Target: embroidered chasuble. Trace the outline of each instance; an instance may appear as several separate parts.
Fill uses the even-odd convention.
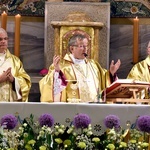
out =
[[[137,80],[142,81],[150,82],[150,67],[149,69],[150,63],[150,56],[147,56],[147,58],[140,62],[134,65],[130,72],[129,73],[127,77],[129,79],[133,79]],[[141,94],[140,98],[150,98],[150,94],[148,90],[149,89],[145,89],[145,91],[142,91]]]
[[[5,82],[0,83],[0,92],[1,90],[0,95],[0,101],[4,101],[8,102],[9,101],[13,101],[14,99],[18,99],[15,97],[17,97],[15,93],[15,91],[14,93],[12,89],[12,85],[9,81],[5,81]],[[10,63],[10,59],[5,59],[5,55],[3,56],[4,55],[0,55],[0,74],[1,74],[10,67],[12,67]]]
[[[80,89],[79,90],[80,100],[81,98],[82,102],[86,102],[90,101],[94,102],[95,101],[96,103],[97,99],[98,84],[98,80],[95,84],[94,73],[93,75],[89,65],[87,64],[73,64],[73,68],[77,78],[76,88]],[[74,89],[75,87],[75,85],[73,84],[69,85]],[[77,93],[72,94],[74,95]],[[72,87],[73,85],[74,87]]]
[[[31,85],[30,78],[24,70],[22,66],[22,64],[18,58],[10,53],[7,49],[5,54],[0,54],[0,75],[9,68],[11,67],[11,72],[14,78],[14,83],[15,89],[12,88],[12,83],[8,81],[7,81],[0,83],[0,101],[10,102],[17,101],[26,101],[28,100],[28,96]]]
[[[40,88],[41,96],[41,102],[52,102],[57,101],[68,102],[72,99],[77,99],[81,101],[79,102],[93,102],[97,101],[97,91],[103,92],[101,91],[111,84],[109,71],[108,70],[104,69],[96,62],[94,60],[88,59],[82,60],[85,62],[83,63],[77,63],[72,59],[70,54],[66,54],[63,60],[61,60],[60,67],[63,74],[68,82],[66,86],[57,97],[57,100],[55,100],[56,95],[55,97],[54,93],[55,89],[56,91],[58,90],[53,88],[57,86],[55,86],[54,83],[54,76],[55,72],[53,64],[50,66],[48,74],[40,80],[39,84]]]

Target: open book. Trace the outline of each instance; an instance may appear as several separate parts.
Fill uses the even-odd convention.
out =
[[[132,79],[119,79],[117,80],[110,85],[110,86],[105,89],[102,95],[104,96],[105,94],[106,98],[130,98],[133,96],[133,92],[135,89],[136,93],[137,93],[149,87],[150,85],[150,83],[148,82],[143,81],[139,81]]]

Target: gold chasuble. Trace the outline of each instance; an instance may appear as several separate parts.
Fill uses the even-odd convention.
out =
[[[134,65],[130,72],[129,73],[127,77],[129,79],[133,79],[137,80],[142,81],[150,82],[150,56],[146,56],[148,57],[144,60]],[[148,93],[148,92],[146,89],[144,95],[145,98],[149,98]]]
[[[98,91],[102,92],[101,91],[111,84],[109,71],[106,71],[108,70],[102,68],[98,63],[93,60],[87,59],[85,59],[83,63],[78,64],[74,63],[69,54],[66,54],[63,60],[61,60],[60,66],[61,70],[66,78],[68,82],[66,88],[61,92],[60,99],[59,101],[64,102],[68,102],[72,99],[77,99],[81,102],[95,102],[97,101],[97,97]],[[54,67],[52,64],[49,69],[49,71],[47,75],[39,82],[41,95],[41,102],[54,102],[54,84]]]
[[[31,85],[30,78],[27,74],[23,68],[23,66],[19,58],[11,54],[8,49],[7,49],[5,54],[0,54],[0,75],[10,67],[11,67],[11,72],[14,78],[14,88],[12,87],[12,83],[8,81],[7,81],[0,83],[0,101],[10,102],[17,101],[28,101],[28,96]]]

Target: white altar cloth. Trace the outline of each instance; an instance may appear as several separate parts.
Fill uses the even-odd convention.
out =
[[[71,122],[76,114],[81,113],[88,114],[90,117],[92,121],[92,126],[94,134],[98,134],[98,135],[102,134],[105,130],[105,127],[103,121],[106,116],[111,114],[116,115],[120,118],[121,122],[121,126],[126,129],[126,122],[129,121],[134,124],[138,116],[145,115],[150,115],[150,105],[144,105],[124,104],[98,104],[72,103],[41,103],[21,102],[1,102],[0,105],[0,119],[3,115],[10,114],[14,114],[14,116],[17,112],[21,118],[24,119],[25,117],[29,117],[31,113],[38,119],[38,117],[44,113],[49,113],[53,116],[55,120],[55,124],[60,123],[69,126]]]

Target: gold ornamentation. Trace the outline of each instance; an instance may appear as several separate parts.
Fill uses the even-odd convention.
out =
[[[74,91],[72,91],[72,95],[75,96],[77,93]]]
[[[76,84],[72,84],[70,85],[71,89],[76,90],[78,87],[77,82]]]

